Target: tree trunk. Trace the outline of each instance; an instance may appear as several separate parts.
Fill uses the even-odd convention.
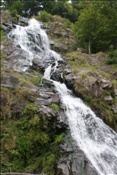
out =
[[[91,41],[89,37],[88,49],[88,53],[91,54]]]

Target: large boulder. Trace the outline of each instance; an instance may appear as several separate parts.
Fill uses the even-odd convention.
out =
[[[113,100],[112,96],[105,96],[104,98],[104,102],[105,100],[108,104],[112,105],[113,104]]]

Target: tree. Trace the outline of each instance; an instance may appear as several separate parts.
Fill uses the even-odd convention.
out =
[[[22,0],[23,6],[23,16],[30,16],[35,15],[39,12],[40,8],[40,4],[39,4],[38,0],[26,0],[28,1]]]
[[[102,51],[108,50],[109,46],[114,43],[115,43],[115,38],[117,38],[117,30],[116,32],[117,25],[115,21],[116,18],[117,20],[117,12],[116,8],[117,6],[117,2],[110,3],[109,1],[95,1],[97,2],[91,1],[86,1],[83,5],[82,0],[80,4],[79,2],[79,5],[81,9],[80,11],[80,15],[74,27],[74,32],[76,36],[78,44],[83,47],[87,49],[88,47],[88,53],[91,53],[91,49],[94,52],[99,52],[97,51],[104,50]]]
[[[62,0],[64,1],[58,0],[54,5],[51,12],[52,14],[56,14],[61,16],[65,18],[67,18],[72,22],[73,22],[77,21],[78,13],[77,9],[73,7],[73,5],[72,4],[67,1],[69,0]]]
[[[21,1],[19,0],[15,0],[17,1],[12,1],[11,6],[9,8],[12,14],[14,15],[18,14],[22,14],[23,7]]]
[[[74,28],[75,34],[77,38],[78,42],[81,46],[84,46],[88,48],[88,52],[90,55],[91,51],[91,44],[92,42],[95,38],[96,28],[97,26],[96,15],[94,10],[91,10],[91,6],[90,8],[86,9],[88,8],[84,8],[81,13],[79,17],[77,22],[76,23]]]

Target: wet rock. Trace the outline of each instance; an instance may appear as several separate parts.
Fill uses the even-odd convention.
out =
[[[100,79],[100,86],[104,89],[108,89],[112,88],[112,83],[108,80],[104,79]]]
[[[27,104],[28,103],[24,100],[22,100],[18,101],[17,99],[14,99],[11,104],[10,109],[12,111],[11,114],[12,112],[12,117],[15,119],[17,119],[21,117],[22,113],[22,112],[26,106]]]
[[[40,91],[41,89],[40,93],[41,91],[45,93],[45,92],[46,91],[54,92],[55,88],[53,82],[51,80],[43,79],[42,80],[41,88]],[[46,88],[43,89],[44,86]],[[44,92],[43,90],[44,90],[45,90]]]
[[[43,23],[41,25],[42,30],[43,29],[50,29],[48,26]]]
[[[58,81],[63,82],[63,76],[60,70],[56,70],[51,76],[51,79]]]
[[[116,113],[117,115],[117,105],[115,104],[112,105],[112,109],[115,115]],[[117,117],[116,116],[116,118],[117,118]]]
[[[9,76],[6,75],[4,76],[2,76],[1,81],[2,86],[10,88],[12,88],[19,83],[19,82],[18,78],[11,76],[7,75]]]
[[[3,25],[1,25],[1,30],[5,31],[6,33],[8,29],[7,26]]]
[[[61,150],[62,156],[59,160],[57,167],[57,173],[55,174],[60,175],[72,175],[70,174],[77,175],[98,175],[96,171],[92,166],[90,162],[88,160],[84,154],[78,146],[76,146],[76,144],[72,139],[69,133],[70,132],[68,132],[64,140],[64,142],[65,143],[61,144],[61,146],[62,152]]]
[[[27,26],[28,24],[28,18],[20,17],[19,20],[19,25],[23,26]]]
[[[104,101],[108,103],[110,105],[114,104],[113,103],[113,98],[110,96],[105,96],[104,99]]]
[[[64,71],[65,75],[71,74],[72,72],[73,71],[69,68],[66,68]]]
[[[43,62],[41,57],[37,57],[39,58],[35,58],[32,60],[32,64],[31,69],[35,69],[33,70],[44,72],[45,68],[45,64]]]
[[[72,74],[67,74],[69,75],[65,75],[64,78],[65,84],[66,84],[68,88],[73,89],[74,89],[75,81],[77,78],[77,77]]]
[[[5,23],[3,22],[1,26],[1,29],[5,31],[4,32],[8,33],[9,32],[14,28],[16,28],[16,25],[11,23]]]
[[[64,74],[65,74],[64,70],[65,70],[67,65],[65,61],[64,60],[60,60],[59,59],[58,64],[55,70],[54,66],[56,65],[53,65],[53,70],[51,72],[51,79],[62,82],[64,81]]]
[[[66,131],[69,127],[69,122],[68,124],[67,119],[64,112],[60,109],[59,111],[59,115],[57,116],[57,120],[56,124],[57,128],[61,130],[65,130]]]
[[[70,172],[69,165],[63,164],[59,164],[57,168],[58,169],[57,172],[58,170],[57,175],[70,175]]]
[[[32,65],[38,67],[40,62],[40,60],[39,62],[40,58],[34,58],[32,62],[34,64]],[[36,69],[36,68],[35,67],[35,69]]]
[[[51,40],[49,40],[49,43],[52,48],[55,44],[55,42]]]
[[[114,93],[117,97],[117,89],[114,89]]]
[[[28,87],[22,87],[28,89],[30,92],[29,96],[27,97],[29,101],[34,102],[35,102],[38,95],[39,88],[38,87],[31,84],[31,85],[26,86]]]
[[[32,64],[31,69],[35,69],[33,70],[44,72],[45,71],[45,67],[46,68],[51,64],[52,60],[47,60],[49,59],[45,60],[44,60],[40,57],[36,57],[38,58],[34,58],[32,61]]]
[[[56,117],[57,113],[52,109],[44,105],[43,105],[39,108],[38,112],[40,115],[44,115],[44,113],[47,117],[49,121],[50,120],[54,117]]]
[[[51,104],[52,103],[56,103],[54,102],[58,101],[52,98],[46,99],[41,98],[37,98],[36,100],[36,104],[39,104],[47,106]]]
[[[54,90],[53,87],[54,87],[53,84],[49,84],[52,82],[50,80],[50,82],[48,85],[47,82],[49,82],[49,81],[46,80],[46,84],[43,84],[45,85],[41,88],[40,88],[38,96],[40,96],[36,99],[36,103],[39,104],[46,106],[47,106],[53,103],[58,104],[60,103],[60,100],[58,94],[56,94],[52,91]],[[47,87],[49,85],[49,90]]]

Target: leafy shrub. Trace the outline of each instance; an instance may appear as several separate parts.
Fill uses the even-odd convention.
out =
[[[60,110],[59,109],[59,106],[57,104],[53,103],[49,106],[56,111]]]
[[[23,112],[23,115],[26,115],[27,117],[27,115],[31,117],[36,113],[38,109],[38,105],[34,104],[35,103],[32,103],[28,104],[25,108]]]
[[[71,24],[72,24],[69,19],[64,19],[63,22],[64,26],[70,28],[71,28]]]
[[[109,52],[107,59],[107,64],[117,64],[117,50],[113,50]]]
[[[17,16],[15,15],[21,14],[23,9],[22,8],[22,3],[19,1],[14,1],[10,7],[11,8],[9,8],[12,16]]]
[[[48,22],[50,20],[51,16],[49,13],[44,10],[43,11],[42,10],[38,16],[37,15],[37,20],[39,20],[43,22]]]

